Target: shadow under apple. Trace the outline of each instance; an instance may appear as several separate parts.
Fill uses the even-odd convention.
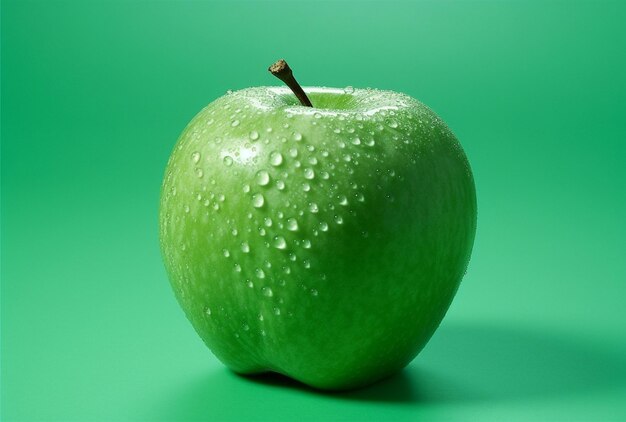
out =
[[[412,364],[400,373],[368,387],[352,391],[328,393],[311,388],[282,375],[270,373],[244,378],[273,387],[294,388],[335,397],[371,401],[401,402],[515,399],[536,396],[551,396],[593,391],[626,386],[626,354],[601,350],[555,333],[523,331],[498,327],[463,325],[442,326],[424,350]]]
[[[407,368],[422,401],[487,400],[491,401],[520,399],[536,397],[552,397],[605,391],[626,386],[626,343],[611,345],[600,345],[569,337],[559,332],[523,330],[498,326],[474,325],[443,325],[413,364]]]
[[[214,416],[219,407],[236,407],[243,403],[255,403],[261,395],[265,403],[296,398],[301,401],[311,400],[329,407],[342,401],[357,401],[378,402],[407,406],[441,402],[518,400],[534,397],[550,397],[597,392],[626,387],[626,352],[623,345],[616,345],[614,350],[606,346],[600,347],[558,333],[520,330],[516,328],[466,324],[462,325],[443,324],[427,346],[411,365],[398,374],[371,386],[354,391],[329,393],[314,389],[281,375],[271,374],[244,377],[233,374],[225,368],[205,375],[190,384],[181,387],[163,402],[161,417],[195,419]]]

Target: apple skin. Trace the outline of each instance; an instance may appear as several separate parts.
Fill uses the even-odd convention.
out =
[[[476,228],[476,202],[474,182],[468,161],[456,137],[439,117],[419,101],[400,93],[368,89],[304,88],[316,108],[301,107],[287,88],[259,87],[229,93],[205,107],[185,128],[169,160],[162,188],[160,211],[160,234],[162,254],[173,290],[184,312],[203,341],[224,364],[241,375],[275,371],[319,389],[339,390],[365,386],[399,371],[418,354],[443,319],[468,265]]]

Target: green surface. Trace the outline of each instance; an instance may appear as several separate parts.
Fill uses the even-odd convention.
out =
[[[622,2],[400,2],[266,3],[143,1],[132,2],[1,2],[2,121],[1,420],[306,420],[358,419],[429,420],[626,420],[625,250],[626,180],[626,5]],[[446,319],[425,350],[401,375],[369,389],[346,395],[324,395],[273,379],[252,381],[230,374],[205,348],[179,309],[167,281],[158,249],[157,208],[161,179],[169,153],[185,124],[203,106],[230,89],[274,83],[265,68],[281,55],[288,59],[305,85],[373,87],[402,91],[430,105],[455,131],[471,161],[477,188],[479,211],[476,245],[469,269]]]

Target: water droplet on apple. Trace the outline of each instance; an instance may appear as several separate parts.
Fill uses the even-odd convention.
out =
[[[272,297],[273,296],[273,292],[271,288],[267,286],[266,286],[262,288],[262,292],[264,296],[268,297]]]
[[[233,163],[233,158],[227,155],[228,156],[224,156],[223,161],[224,165],[227,165],[225,166],[230,167]]]
[[[281,153],[277,151],[273,151],[270,155],[270,164],[273,166],[279,166],[281,165],[283,161],[283,157]]]
[[[207,316],[211,316],[212,312],[213,311],[209,308],[211,307],[206,307],[205,309],[205,313]]]
[[[297,132],[294,132],[293,137],[294,140],[297,141],[301,141],[303,137],[301,133]]]
[[[340,215],[336,215],[334,218],[336,223],[339,224],[343,224],[343,219]]]
[[[243,188],[243,192],[246,193],[250,192],[250,185],[248,184],[244,184]]]
[[[347,94],[353,94],[355,91],[354,87],[350,86],[348,86],[344,88],[344,92]]]
[[[243,242],[241,245],[242,252],[247,253],[251,252],[250,251],[250,247],[248,243],[247,242]]]
[[[309,180],[313,179],[315,176],[314,170],[310,168],[305,168],[304,171],[304,177]]]
[[[328,231],[329,226],[328,225],[326,222],[320,222],[319,226],[321,231],[325,232]]]
[[[245,331],[249,331],[250,328],[249,325],[244,323],[242,326],[242,329]]]
[[[322,117],[321,113],[317,112],[316,113],[315,111],[314,116],[316,119],[320,119]]]
[[[196,168],[195,171],[196,175],[198,178],[202,178],[204,174],[203,170],[200,168]]]
[[[257,193],[252,196],[252,205],[256,208],[261,208],[264,204],[265,203],[265,199],[263,195],[261,193]]]
[[[277,188],[282,191],[285,187],[285,185],[284,181],[280,180],[277,180],[276,183]]]
[[[275,306],[273,310],[275,315],[277,316],[281,315],[281,311],[280,308],[276,307]]]
[[[240,272],[242,271],[241,267],[237,262],[235,265],[234,263],[234,268],[235,272],[241,273]]]
[[[249,135],[249,138],[253,141],[255,141],[259,139],[259,133],[256,131],[251,131]]]
[[[398,127],[398,123],[394,120],[393,120],[391,121],[390,121],[388,125],[389,125],[389,127],[394,129]]]
[[[286,223],[286,228],[290,231],[297,231],[298,229],[298,223],[296,219],[294,218],[288,218]]]
[[[356,145],[360,145],[361,143],[361,141],[359,137],[355,137],[352,141],[352,144]]]
[[[234,127],[235,127],[239,126],[240,122],[239,120],[234,120],[231,122],[231,126]]]
[[[184,211],[185,213],[189,213],[190,211],[190,207],[188,205],[184,205]]]
[[[265,186],[269,183],[270,179],[269,173],[265,170],[261,170],[257,172],[256,176],[256,180],[257,184],[261,186]]]
[[[286,249],[287,244],[283,236],[276,236],[274,239],[274,247],[278,249]]]
[[[318,296],[319,292],[315,289],[311,289],[310,292],[312,296]]]
[[[227,249],[223,249],[223,253],[224,257],[228,258],[229,256],[230,258],[230,253]]]
[[[264,279],[265,277],[265,272],[260,268],[256,268],[255,272],[256,276],[260,279]]]
[[[317,213],[319,210],[319,208],[317,204],[313,202],[309,204],[309,211],[313,213]]]
[[[304,183],[302,186],[303,191],[305,192],[309,192],[311,190],[311,186],[307,183]]]
[[[356,193],[355,194],[355,198],[360,202],[364,202],[364,195],[362,193],[358,192]]]
[[[247,280],[246,284],[249,288],[253,288],[254,287],[254,283],[250,280]]]
[[[306,249],[310,249],[311,247],[311,241],[306,239],[305,238],[302,242],[302,247]]]
[[[193,163],[197,164],[200,161],[201,155],[199,152],[193,152],[191,156]]]
[[[303,262],[303,266],[307,269],[308,269],[312,266],[311,265],[309,260],[304,260]]]

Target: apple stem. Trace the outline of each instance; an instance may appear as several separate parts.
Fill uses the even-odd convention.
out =
[[[275,76],[285,83],[292,91],[296,96],[302,105],[308,107],[313,107],[311,102],[302,88],[295,78],[291,69],[285,60],[280,59],[269,67],[268,70]]]

